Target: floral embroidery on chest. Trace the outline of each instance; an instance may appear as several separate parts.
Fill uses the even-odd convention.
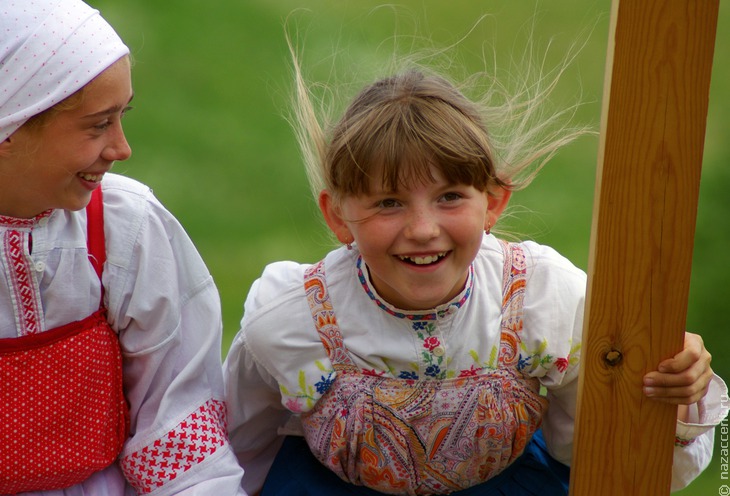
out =
[[[473,275],[473,267],[469,266],[469,272],[465,288],[459,299],[425,314],[407,313],[395,310],[384,303],[374,292],[370,286],[362,257],[359,257],[356,264],[358,279],[363,289],[374,303],[383,311],[397,318],[410,321],[411,330],[420,344],[419,362],[411,364],[413,370],[389,370],[394,377],[408,380],[431,379],[437,379],[441,380],[458,376],[472,375],[470,370],[456,372],[447,368],[449,361],[447,354],[446,345],[440,328],[445,319],[449,320],[448,327],[452,322],[454,313],[466,303],[472,293]],[[363,374],[383,376],[384,372],[379,373],[373,370],[362,370]]]
[[[298,380],[280,385],[285,405],[291,412],[309,411],[319,399],[330,390],[335,380],[336,374],[332,364],[340,363],[340,371],[344,369],[368,376],[401,379],[411,382],[473,377],[504,367],[512,368],[522,375],[537,377],[554,368],[561,374],[577,362],[580,343],[572,344],[566,356],[555,356],[550,350],[547,340],[524,340],[523,331],[522,303],[526,282],[526,265],[525,256],[520,247],[503,243],[503,249],[505,254],[502,295],[502,319],[499,341],[467,350],[471,364],[460,358],[458,368],[454,368],[454,351],[449,349],[447,337],[451,335],[446,329],[453,325],[459,311],[473,293],[474,273],[471,266],[465,287],[461,295],[452,302],[430,312],[422,314],[400,311],[383,302],[369,285],[367,269],[360,257],[356,263],[356,272],[360,285],[372,302],[382,311],[400,320],[404,331],[410,332],[414,345],[415,355],[411,363],[402,360],[394,367],[382,356],[383,368],[357,367],[346,350],[332,303],[327,293],[322,262],[308,269],[305,287],[311,307],[320,307],[316,315],[317,327],[322,329],[320,336],[332,363],[316,359],[313,366],[298,370]]]

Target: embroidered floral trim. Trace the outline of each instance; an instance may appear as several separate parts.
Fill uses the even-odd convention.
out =
[[[422,342],[421,356],[425,367],[424,375],[428,378],[435,379],[443,379],[456,376],[457,372],[446,370],[447,363],[445,348],[442,339],[438,334],[438,330],[434,322],[445,317],[461,308],[471,295],[473,282],[473,267],[470,266],[464,291],[458,299],[434,311],[425,314],[409,313],[397,310],[388,305],[377,296],[368,281],[367,269],[360,255],[356,264],[358,278],[363,289],[372,301],[382,310],[395,317],[412,321],[411,328]],[[390,371],[393,375],[401,379],[416,380],[420,378],[418,371],[420,368],[418,364],[412,364],[413,370]],[[367,375],[373,375],[374,371],[362,370],[361,372]],[[385,373],[377,373],[381,376]]]
[[[319,370],[323,372],[319,380],[313,386],[308,384],[304,370],[299,370],[298,383],[298,390],[294,392],[290,391],[286,386],[280,384],[280,390],[283,396],[287,398],[285,402],[286,408],[295,413],[300,413],[311,408],[320,396],[324,395],[330,388],[334,382],[335,378],[334,369],[326,368],[318,359],[315,364]]]
[[[227,443],[226,408],[224,402],[211,399],[202,405],[166,434],[149,445],[122,458],[121,466],[126,478],[139,494],[147,494],[175,479],[194,466],[201,463]]]
[[[455,376],[455,372],[446,370],[447,360],[445,357],[446,353],[445,347],[440,336],[438,336],[438,330],[433,321],[416,321],[412,323],[412,329],[416,335],[422,342],[422,349],[421,354],[422,362],[425,366],[424,374],[427,378],[436,379],[442,379]],[[402,370],[397,373],[397,377],[401,379],[417,380],[420,378],[418,372],[419,368],[419,364],[412,364],[414,370]]]
[[[533,373],[539,368],[548,369],[554,367],[561,373],[565,372],[571,365],[575,365],[579,359],[577,353],[581,347],[580,343],[571,346],[570,351],[567,357],[555,357],[549,354],[544,354],[547,344],[544,339],[540,346],[537,350],[528,351],[523,345],[522,347],[523,353],[520,353],[517,365],[518,370]]]
[[[356,265],[358,278],[364,290],[373,302],[380,308],[389,314],[398,318],[403,318],[416,321],[432,321],[441,318],[463,306],[471,294],[473,282],[473,268],[470,264],[468,276],[465,287],[460,299],[447,304],[433,312],[422,314],[408,313],[395,310],[382,301],[374,292],[369,283],[366,273],[367,269],[364,266],[362,256],[359,256]]]

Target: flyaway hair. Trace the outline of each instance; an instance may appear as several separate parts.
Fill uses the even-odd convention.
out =
[[[405,57],[392,56],[389,74],[379,76],[356,95],[340,117],[334,118],[333,96],[338,92],[324,85],[309,83],[303,75],[299,48],[287,37],[292,60],[294,81],[294,104],[290,119],[302,152],[312,192],[316,199],[321,190],[327,189],[336,196],[367,193],[371,177],[380,180],[383,186],[394,191],[401,185],[432,179],[430,170],[433,165],[451,182],[472,185],[485,192],[497,186],[517,190],[526,187],[543,166],[565,145],[590,132],[590,128],[571,124],[579,102],[555,111],[549,101],[559,81],[579,50],[573,48],[554,69],[546,70],[546,57],[535,60],[532,42],[507,74],[506,81],[500,81],[498,69],[492,59],[492,67],[470,75],[461,83],[453,82],[427,65],[429,57],[418,54]],[[458,48],[457,43],[446,50]]]

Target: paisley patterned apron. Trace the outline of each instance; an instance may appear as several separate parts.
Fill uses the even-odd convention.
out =
[[[539,395],[539,380],[526,377],[517,370],[522,319],[522,303],[527,275],[524,255],[519,245],[503,243],[505,254],[500,350],[498,367],[480,375],[440,380],[413,380],[365,375],[358,369],[344,344],[326,287],[323,260],[305,273],[305,290],[319,336],[337,373],[334,383],[312,410],[302,415],[305,437],[314,457],[343,480],[387,494],[416,495],[446,494],[477,485],[499,474],[520,456],[540,424],[548,402]]]

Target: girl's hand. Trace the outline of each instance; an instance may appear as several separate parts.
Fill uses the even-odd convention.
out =
[[[713,372],[710,366],[712,356],[705,348],[701,336],[691,333],[685,333],[684,348],[680,353],[660,363],[657,371],[650,372],[644,376],[644,392],[646,396],[664,402],[680,405],[689,405],[695,403],[706,395]]]

